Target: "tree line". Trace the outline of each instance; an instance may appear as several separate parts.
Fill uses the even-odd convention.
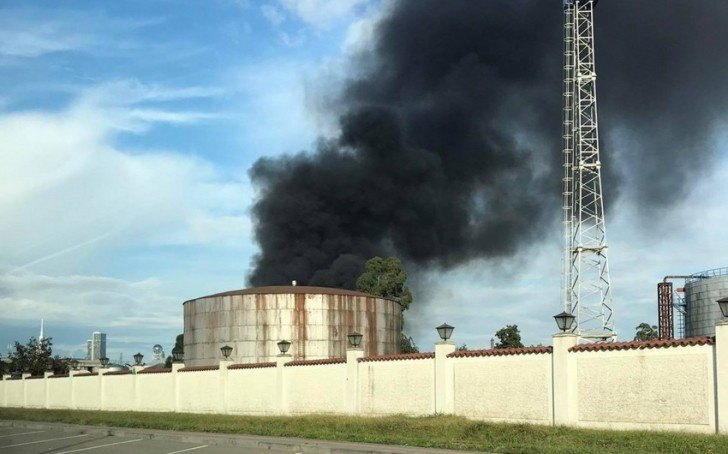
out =
[[[68,374],[71,367],[72,358],[62,358],[58,355],[52,356],[52,338],[44,338],[39,340],[32,336],[26,344],[15,341],[11,350],[6,358],[0,358],[0,374],[9,374],[15,378],[19,378],[23,373],[28,373],[32,376],[42,376],[47,371],[52,372],[57,375]]]

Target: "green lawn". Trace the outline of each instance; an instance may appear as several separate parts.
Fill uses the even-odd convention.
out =
[[[728,437],[720,435],[701,435],[661,432],[615,431],[591,430],[544,426],[477,422],[454,416],[408,417],[400,416],[369,418],[346,416],[324,415],[285,417],[263,417],[169,413],[123,412],[0,408],[0,420],[21,420],[135,428],[296,437],[342,441],[349,441],[509,453],[701,453],[728,453]]]

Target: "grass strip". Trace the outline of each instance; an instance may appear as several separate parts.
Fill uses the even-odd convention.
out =
[[[728,437],[721,435],[706,435],[671,432],[631,431],[613,431],[475,421],[455,416],[409,417],[405,416],[361,417],[333,415],[279,416],[249,416],[173,413],[129,412],[0,408],[0,419],[63,423],[115,427],[252,435],[294,437],[324,440],[361,442],[504,453],[586,454],[593,453],[721,453],[728,453]]]

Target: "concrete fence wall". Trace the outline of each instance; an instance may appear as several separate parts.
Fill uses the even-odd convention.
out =
[[[255,364],[234,364],[222,360],[219,366],[191,367],[175,364],[172,370],[140,370],[127,374],[74,374],[70,376],[0,380],[0,406],[9,407],[244,414],[255,415],[328,413],[372,416],[393,414],[428,415],[439,413],[452,414],[483,420],[622,429],[646,429],[728,433],[728,325],[717,325],[715,338],[708,337],[663,341],[579,344],[577,336],[566,334],[554,336],[553,346],[498,350],[455,351],[454,343],[436,343],[434,353],[363,357],[363,350],[348,350],[346,358],[292,362],[289,356],[279,356],[276,362]]]

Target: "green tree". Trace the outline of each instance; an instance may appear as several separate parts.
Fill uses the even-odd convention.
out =
[[[10,368],[11,372],[29,373],[33,376],[39,376],[44,374],[51,362],[52,348],[51,338],[45,338],[40,341],[33,337],[31,337],[25,346],[16,340],[14,344],[14,351],[8,355],[11,361]]]
[[[407,275],[401,262],[397,257],[391,257],[384,259],[380,257],[373,257],[366,262],[364,271],[358,278],[356,282],[356,289],[359,291],[382,297],[393,298],[399,302],[403,311],[408,309],[413,299],[411,291],[404,285],[407,279]],[[401,332],[400,345],[400,353],[418,353],[419,349],[412,338]],[[404,326],[404,318],[402,323]]]
[[[508,348],[516,348],[523,347],[519,330],[517,325],[508,325],[502,328],[495,333],[495,335],[499,340],[495,347],[495,348],[499,349]]]
[[[181,352],[184,353],[184,335],[183,333],[176,336],[175,344],[171,351],[172,355],[177,352]],[[171,368],[173,360],[173,356],[171,355],[166,358],[165,367]]]
[[[658,331],[658,327],[645,322],[641,322],[636,328],[636,334],[633,340],[640,341],[645,341],[658,339],[659,335]]]
[[[359,277],[356,282],[356,290],[374,295],[396,299],[401,305],[404,310],[408,309],[413,299],[411,292],[405,285],[407,279],[407,275],[401,262],[398,258],[394,257],[383,259],[380,257],[374,257],[366,262],[364,271]]]
[[[9,373],[11,369],[10,368],[11,362],[9,358],[3,358],[0,354],[0,376]]]
[[[412,337],[407,336],[407,335],[403,333],[401,334],[400,349],[400,353],[419,353],[419,348],[415,343]]]
[[[62,358],[58,355],[56,355],[52,358],[49,358],[51,369],[54,375],[63,375],[68,374],[71,368],[71,358]]]

